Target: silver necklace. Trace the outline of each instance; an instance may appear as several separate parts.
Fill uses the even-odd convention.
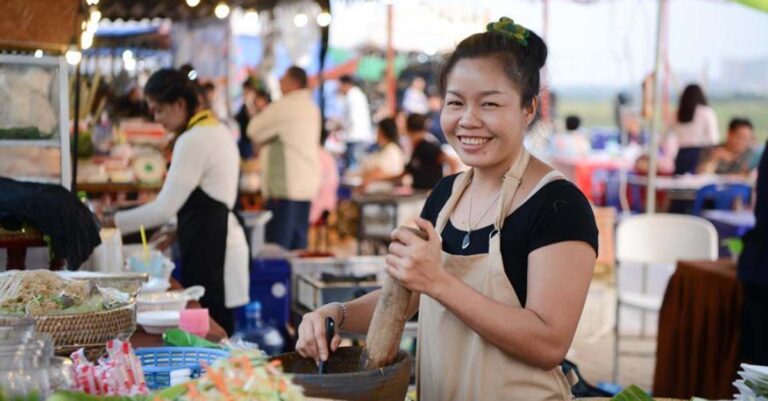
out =
[[[469,208],[468,219],[467,223],[468,231],[463,238],[461,247],[463,250],[468,248],[470,245],[470,235],[473,230],[471,224],[472,201],[474,192],[470,187]],[[500,197],[501,189],[497,194],[493,201],[485,210],[477,221],[479,223],[484,217],[490,209],[496,202]]]

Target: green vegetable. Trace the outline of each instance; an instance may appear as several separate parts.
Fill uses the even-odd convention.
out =
[[[630,385],[618,394],[611,399],[611,401],[654,401],[645,391],[635,385]]]
[[[42,398],[39,392],[34,390],[30,391],[26,396],[8,395],[4,389],[0,388],[0,401],[38,401]]]
[[[0,128],[0,139],[26,139],[30,140],[41,139],[47,139],[48,136],[44,135],[37,127],[19,127],[15,128]]]
[[[744,384],[752,390],[759,397],[768,397],[768,384],[757,382],[750,380],[745,380]]]
[[[89,395],[81,392],[73,391],[58,391],[47,398],[46,401],[153,401],[157,400],[172,401],[177,399],[185,393],[186,389],[186,385],[183,384],[171,387],[145,395],[125,396],[101,396]],[[1,399],[0,401],[5,401]],[[18,400],[25,401],[27,400]]]
[[[180,329],[168,329],[163,333],[163,338],[165,345],[170,346],[194,347],[217,348],[222,348],[217,344],[209,341],[203,338]]]

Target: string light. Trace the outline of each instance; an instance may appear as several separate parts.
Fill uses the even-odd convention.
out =
[[[317,15],[317,21],[318,25],[322,27],[326,27],[330,25],[332,18],[330,13],[324,11]]]
[[[34,57],[37,58],[41,58],[43,55],[43,51],[41,49],[37,49],[34,53]]]
[[[186,0],[186,4],[190,7],[195,7],[200,4],[200,0]]]
[[[82,54],[79,50],[75,45],[71,45],[65,54],[65,58],[68,64],[75,66],[79,64],[82,58]]]
[[[295,26],[300,28],[306,26],[308,22],[308,18],[306,14],[301,13],[294,15],[294,22]]]
[[[214,12],[217,18],[222,19],[224,19],[229,15],[230,11],[230,7],[225,3],[221,2],[215,7]]]

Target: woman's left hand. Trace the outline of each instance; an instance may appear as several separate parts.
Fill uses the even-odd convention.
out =
[[[385,257],[387,273],[400,282],[402,286],[412,291],[423,293],[434,297],[434,293],[439,286],[444,283],[448,275],[442,265],[441,247],[441,238],[429,221],[416,217],[415,223],[427,236],[426,240],[421,238],[415,233],[405,228],[398,228],[390,235],[393,241],[389,247],[389,254]]]

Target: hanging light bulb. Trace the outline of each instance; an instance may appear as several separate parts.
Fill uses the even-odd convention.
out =
[[[187,5],[190,7],[195,7],[200,4],[200,0],[186,0]]]
[[[65,54],[65,58],[68,64],[75,66],[79,64],[82,58],[82,54],[78,48],[74,45],[71,45]]]
[[[90,20],[94,21],[97,23],[99,22],[102,16],[102,14],[99,10],[94,7],[91,12],[90,15]]]
[[[294,15],[294,22],[295,26],[300,28],[306,26],[308,22],[308,18],[306,14],[301,13]]]
[[[93,44],[94,36],[92,31],[86,30],[81,35],[81,48],[85,50],[90,48]]]
[[[330,25],[332,19],[331,14],[325,11],[324,11],[320,13],[319,13],[316,19],[317,20],[317,24],[322,27],[326,27]]]
[[[41,49],[37,49],[34,53],[34,57],[37,58],[41,58],[43,55],[43,51]]]
[[[221,2],[214,8],[214,13],[218,19],[224,19],[228,16],[230,12],[230,8],[226,3],[222,2]]]

